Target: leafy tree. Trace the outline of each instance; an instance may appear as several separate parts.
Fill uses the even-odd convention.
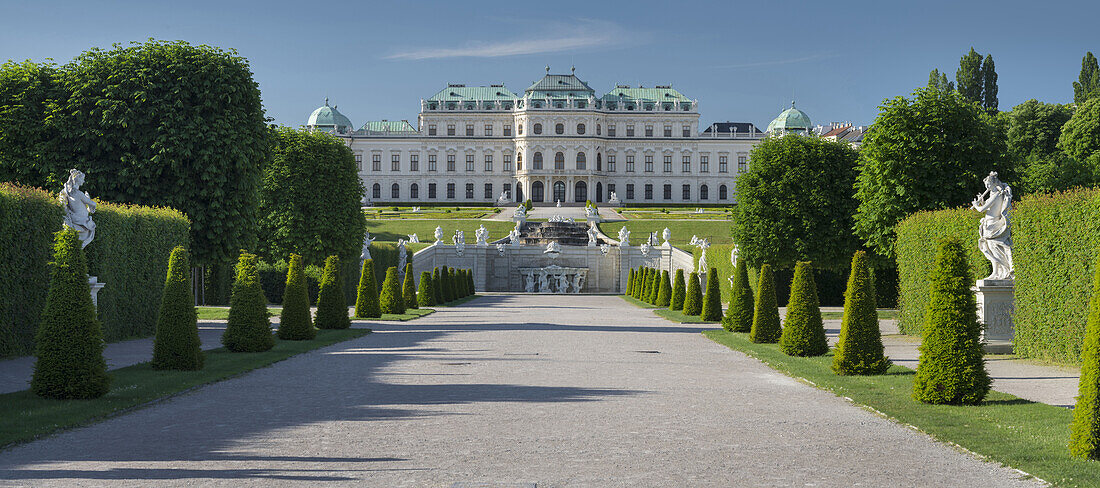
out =
[[[767,262],[779,266],[790,267],[800,260],[814,260],[824,267],[839,268],[861,243],[852,231],[853,218],[857,205],[852,189],[856,180],[859,154],[845,143],[793,134],[778,138],[766,138],[753,149],[750,157],[753,162],[748,172],[737,178],[737,216],[733,228],[733,239],[740,244],[742,259],[752,264]]]
[[[717,322],[721,320],[723,316],[717,269],[711,266],[707,274],[707,284],[700,316],[701,320],[711,322]]]
[[[845,303],[840,332],[834,355],[832,369],[839,375],[876,375],[885,373],[891,363],[884,353],[876,307],[876,295],[866,253],[858,250],[853,256],[851,269],[845,295]]]
[[[226,329],[222,336],[221,342],[231,352],[261,352],[269,350],[274,346],[274,338],[271,332],[266,300],[261,287],[257,267],[258,256],[241,251],[236,270],[236,278],[233,284],[229,314]]]
[[[363,192],[352,150],[332,134],[280,127],[271,131],[274,144],[271,160],[264,166],[259,198],[259,254],[271,262],[293,252],[301,253],[307,264],[320,264],[327,256],[335,254],[350,263],[359,255],[366,223],[359,207]]]
[[[685,297],[685,281],[683,269],[677,269],[675,275],[670,302],[669,309],[674,311],[678,311],[683,309]]]
[[[381,318],[381,306],[380,308],[378,290],[375,281],[374,267],[372,259],[368,259],[363,262],[357,294],[357,299],[355,305],[354,316],[366,318]]]
[[[291,254],[289,262],[279,327],[277,333],[280,340],[312,340],[316,334],[312,321],[309,298],[304,270],[303,257],[297,254]]]
[[[960,66],[956,73],[956,85],[959,93],[967,100],[981,104],[984,85],[982,74],[982,56],[971,47],[970,52],[960,58]]]
[[[416,295],[419,307],[430,307],[435,305],[435,295],[431,272],[423,271],[420,276],[419,287]]]
[[[779,341],[780,347],[788,356],[818,356],[827,353],[829,349],[820,310],[819,300],[813,274],[813,268],[809,262],[798,262],[795,267],[786,314]]]
[[[668,307],[671,302],[671,293],[672,293],[670,280],[667,270],[662,270],[659,280],[659,286],[656,303],[654,304],[660,307]]]
[[[401,286],[396,267],[388,267],[386,273],[386,277],[383,282],[380,294],[380,302],[382,314],[404,314],[405,310],[404,300],[402,294]]]
[[[1096,58],[1091,51],[1086,53],[1082,60],[1082,67],[1079,76],[1079,80],[1073,83],[1074,95],[1074,103],[1079,104],[1083,103],[1088,99],[1100,94],[1100,67]]]
[[[97,318],[95,306],[92,301],[87,279],[87,265],[76,231],[64,226],[54,239],[54,258],[50,268],[50,285],[36,335],[35,355],[36,359],[30,389],[38,396],[56,399],[89,399],[101,397],[108,392],[110,381],[105,360],[102,355],[104,346],[102,328]]]
[[[995,65],[991,55],[987,54],[982,64],[981,71],[983,87],[981,105],[988,113],[993,114],[997,113],[998,109],[998,89],[997,80],[998,76],[995,70]]]
[[[748,266],[742,258],[735,268],[730,297],[730,304],[722,320],[722,324],[725,329],[734,332],[750,332],[753,320],[754,299],[748,276]]]
[[[1094,264],[1093,292],[1089,302],[1089,312],[1081,357],[1082,359],[1077,398],[1071,425],[1071,437],[1069,448],[1072,456],[1096,460],[1100,460],[1100,256]]]
[[[1078,106],[1076,111],[1070,119],[1063,127],[1059,140],[1058,147],[1069,157],[1086,163],[1092,168],[1095,174],[1100,165],[1100,97],[1095,97],[1087,100]]]
[[[418,309],[418,304],[417,291],[412,264],[407,262],[404,272],[404,279],[402,289],[403,298],[406,309]]]
[[[769,264],[763,264],[760,269],[753,321],[749,336],[750,341],[757,343],[776,343],[781,336],[781,327],[775,290],[774,274]]]
[[[683,314],[689,316],[697,316],[701,313],[703,297],[700,287],[699,277],[697,272],[691,272],[687,280],[685,299],[683,309]]]
[[[57,188],[64,180],[66,165],[71,165],[60,145],[58,134],[60,119],[57,113],[58,105],[67,97],[58,77],[58,67],[51,63],[16,62],[9,61],[0,66],[0,181],[18,183],[29,186]]]
[[[1043,192],[1047,193],[1064,191],[1076,187],[1091,187],[1097,182],[1096,168],[1084,162],[1071,158],[1060,152],[1056,152],[1050,155],[1030,157],[1022,163],[1018,169],[1019,174],[1018,183],[1019,190],[1013,190],[1020,194]]]
[[[1048,104],[1032,99],[1019,104],[1009,112],[1009,120],[1006,137],[1006,141],[1008,152],[1020,161],[1032,156],[1046,156],[1059,152],[1057,147],[1063,126],[1073,117],[1073,110],[1069,105],[1057,104]]]
[[[958,239],[945,239],[939,243],[930,282],[930,299],[924,327],[918,365],[914,381],[914,399],[923,403],[972,405],[982,402],[990,387],[991,380],[985,368],[980,338],[981,326],[977,319],[975,298],[970,288],[975,283],[967,261],[966,253]]]
[[[343,276],[341,272],[341,265],[339,257],[335,255],[331,255],[326,259],[317,299],[317,308],[315,326],[321,329],[345,329],[350,327],[350,320],[346,303],[346,298],[343,292]]]
[[[916,211],[957,207],[969,203],[973,197],[984,189],[982,180],[990,171],[999,170],[1002,179],[1012,181],[1012,176],[1002,159],[1004,144],[986,114],[975,104],[966,102],[959,94],[919,88],[911,99],[900,97],[885,102],[863,144],[856,186],[856,197],[859,203],[855,218],[855,232],[880,256],[892,256],[895,238],[893,226],[903,218]]]
[[[156,328],[151,366],[155,369],[190,370],[199,370],[203,368],[204,357],[198,332],[197,317],[191,283],[191,271],[188,253],[184,247],[178,246],[171,251]]]
[[[928,88],[935,89],[942,91],[954,91],[955,87],[954,83],[949,81],[945,73],[941,73],[938,69],[934,69],[929,73]]]

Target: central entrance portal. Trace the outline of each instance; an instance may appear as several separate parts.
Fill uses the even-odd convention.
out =
[[[553,198],[555,202],[559,201],[566,202],[566,186],[564,182],[560,181],[553,182]]]

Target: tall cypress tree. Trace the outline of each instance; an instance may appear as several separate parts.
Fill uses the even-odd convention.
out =
[[[1096,58],[1091,51],[1086,53],[1082,60],[1082,67],[1079,76],[1079,80],[1073,83],[1074,97],[1074,103],[1079,104],[1084,102],[1089,98],[1093,96],[1100,95],[1100,67]]]
[[[951,91],[955,89],[954,83],[949,81],[945,73],[941,73],[938,69],[934,69],[929,73],[928,87],[936,89],[942,92]]]
[[[993,59],[991,55],[987,54],[982,65],[982,76],[983,88],[981,105],[988,113],[993,114],[997,113],[998,109],[998,93],[997,76]]]
[[[960,58],[960,66],[956,73],[956,86],[959,93],[968,100],[981,104],[982,100],[983,83],[982,78],[982,57],[971,47],[970,52]]]

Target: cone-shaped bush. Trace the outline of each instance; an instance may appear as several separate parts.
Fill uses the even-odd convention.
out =
[[[630,269],[628,274],[628,278],[626,287],[626,291],[623,295],[630,295],[633,288],[634,276],[634,269]]]
[[[845,298],[844,312],[838,342],[835,348],[832,369],[839,375],[877,375],[885,373],[891,363],[885,355],[880,333],[876,308],[876,294],[864,251],[857,251],[853,257]]]
[[[820,310],[820,304],[811,262],[798,262],[795,267],[787,309],[779,343],[782,350],[789,356],[819,356],[828,352],[828,346]]]
[[[417,309],[418,307],[417,287],[416,286],[412,264],[410,263],[406,265],[404,272],[404,279],[402,288],[402,292],[404,303],[406,309]]]
[[[467,271],[467,279],[469,295],[471,296],[476,294],[476,285],[474,280],[473,269]]]
[[[651,271],[651,279],[649,293],[647,298],[647,302],[652,305],[656,305],[659,294],[661,280],[660,279],[661,275],[659,270],[655,269]]]
[[[370,318],[380,318],[382,313],[379,301],[378,289],[375,280],[374,267],[372,259],[368,259],[363,262],[354,313],[355,317]]]
[[[1077,400],[1071,425],[1071,437],[1069,448],[1072,456],[1100,461],[1100,256],[1098,256],[1094,268],[1093,291],[1089,303],[1089,311],[1082,353],[1082,361]]]
[[[203,368],[204,358],[198,333],[197,318],[191,284],[191,271],[188,252],[180,245],[173,249],[169,258],[168,270],[156,327],[152,364],[153,369],[166,370],[199,370]]]
[[[470,294],[468,283],[467,272],[469,270],[463,269],[459,269],[457,276],[457,285],[459,290],[459,294],[460,298],[468,297]]]
[[[719,322],[722,318],[722,311],[720,290],[718,282],[718,274],[716,268],[711,267],[707,274],[707,284],[702,309],[700,313],[701,320],[711,322]]]
[[[97,398],[108,392],[110,381],[103,353],[104,343],[102,331],[90,293],[86,261],[76,232],[67,226],[55,235],[53,260],[50,271],[50,285],[36,335],[36,361],[31,383],[32,392],[42,397],[58,399],[86,399]]]
[[[279,328],[277,334],[279,339],[286,340],[312,340],[317,333],[312,324],[309,299],[303,264],[301,256],[296,254],[291,254],[288,266],[288,271]]]
[[[671,301],[671,285],[668,272],[662,269],[659,281],[659,287],[657,299],[655,305],[662,307],[668,307]]]
[[[350,327],[350,322],[345,295],[343,291],[343,278],[340,268],[340,262],[338,257],[334,255],[327,257],[318,293],[315,326],[320,329],[346,329]]]
[[[416,296],[419,307],[430,307],[435,305],[434,298],[434,286],[432,283],[432,277],[431,273],[427,271],[423,271],[420,276],[420,279]]]
[[[404,314],[405,310],[404,301],[401,290],[400,279],[398,275],[396,267],[389,267],[386,271],[386,276],[383,282],[380,298],[381,311],[385,314]]]
[[[734,278],[732,286],[730,304],[722,320],[722,324],[725,329],[734,332],[746,333],[751,331],[753,319],[754,300],[752,290],[749,283],[747,264],[742,260],[734,271]]]
[[[637,282],[635,288],[633,296],[635,299],[640,300],[646,287],[646,281],[648,277],[648,270],[644,267],[640,267],[637,278],[636,277]]]
[[[230,307],[226,329],[222,336],[222,344],[229,350],[235,352],[260,352],[270,350],[274,345],[274,338],[271,332],[265,297],[260,284],[256,256],[242,251],[238,262],[230,300]]]
[[[925,403],[938,404],[972,405],[982,402],[990,387],[991,381],[985,368],[980,337],[981,326],[977,320],[975,298],[970,288],[974,283],[962,244],[956,238],[940,241],[930,279],[929,307],[926,315],[917,371],[914,380],[914,399]]]
[[[675,311],[683,310],[685,295],[685,282],[683,269],[676,269],[675,278],[672,289],[672,293],[670,299],[670,304],[669,309]]]
[[[634,278],[634,282],[632,287],[630,291],[630,296],[636,299],[639,295],[639,289],[642,278],[642,274],[643,268],[639,267],[635,269]]]
[[[641,276],[641,282],[639,282],[637,299],[643,302],[647,300],[652,279],[651,269],[643,266]]]
[[[770,265],[764,263],[760,269],[760,275],[754,307],[754,316],[749,338],[753,343],[774,343],[778,341],[781,335],[781,327],[775,291],[774,276]]]
[[[685,297],[682,313],[689,316],[698,316],[702,310],[702,293],[700,287],[698,272],[691,272],[687,279]]]
[[[443,282],[442,290],[445,303],[446,302],[450,302],[456,299],[454,287],[454,282],[451,268],[445,266],[440,269]]]
[[[435,267],[433,271],[431,284],[433,289],[434,299],[434,305],[442,305],[445,303],[444,294],[442,290],[442,281],[440,269],[439,267]]]

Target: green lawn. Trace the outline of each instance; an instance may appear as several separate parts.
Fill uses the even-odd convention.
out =
[[[731,234],[733,221],[701,221],[679,220],[629,220],[631,221],[608,222],[600,223],[599,227],[603,233],[614,239],[617,239],[619,229],[625,225],[630,232],[630,244],[635,245],[642,243],[648,236],[650,232],[657,231],[659,239],[664,228],[669,228],[672,234],[671,244],[689,251],[692,250],[687,245],[693,235],[703,238],[709,238],[712,245],[732,243]]]
[[[197,309],[199,320],[224,320],[228,319],[229,307],[198,306]],[[433,313],[434,309],[413,309],[407,310],[405,314],[383,314],[381,319],[372,319],[372,320],[393,321],[406,321],[411,320]],[[281,312],[281,308],[268,308],[270,316],[278,316]]]
[[[666,308],[658,308],[654,310],[655,314],[673,322],[682,323],[716,324],[720,322],[704,321],[698,316],[689,316],[684,314],[680,311],[673,311]]]
[[[666,214],[657,212],[630,212],[620,214],[628,219],[633,220],[728,220],[733,220],[732,214],[709,212],[701,214],[691,213],[670,213]]]
[[[435,310],[430,308],[420,308],[418,309],[408,309],[405,314],[393,314],[383,313],[381,318],[363,319],[361,320],[384,321],[407,321],[416,319],[430,314],[435,312]],[[352,319],[357,320],[354,316]]]
[[[492,207],[421,207],[421,212],[412,213],[412,207],[394,207],[381,206],[363,209],[366,219],[469,219],[478,219],[498,213],[499,209]]]
[[[426,245],[434,242],[434,231],[437,226],[443,227],[444,243],[451,244],[451,239],[457,229],[464,231],[467,244],[473,244],[475,240],[474,236],[475,230],[482,224],[489,232],[488,242],[505,237],[515,226],[514,222],[470,219],[441,219],[439,220],[367,220],[367,228],[373,237],[381,241],[396,241],[400,239],[407,239],[409,234],[417,234],[420,241]]]
[[[366,329],[348,329],[344,330],[320,330],[313,341],[288,341],[276,340],[274,349],[260,353],[231,353],[224,349],[206,351],[204,370],[190,372],[153,370],[147,362],[111,371],[112,381],[110,391],[103,397],[93,400],[53,400],[40,398],[28,390],[0,395],[0,448],[28,441],[56,431],[75,427],[116,415],[205,384],[221,380],[272,364],[298,354],[339,342],[360,337],[370,332]]]
[[[634,298],[630,296],[626,295],[619,295],[622,299],[634,305],[642,308],[653,309],[658,308],[658,307]]]
[[[1024,471],[1058,486],[1100,486],[1100,462],[1071,458],[1067,448],[1072,410],[1030,401],[992,390],[984,403],[978,406],[936,406],[919,403],[911,399],[914,370],[894,365],[885,376],[836,376],[830,369],[832,354],[814,358],[787,357],[775,344],[754,344],[747,339],[747,334],[712,329],[703,333],[710,339],[756,358],[775,369],[790,376],[807,380],[817,387],[830,391],[857,404],[867,406],[905,425],[910,425],[940,441],[953,443],[989,459]]]

